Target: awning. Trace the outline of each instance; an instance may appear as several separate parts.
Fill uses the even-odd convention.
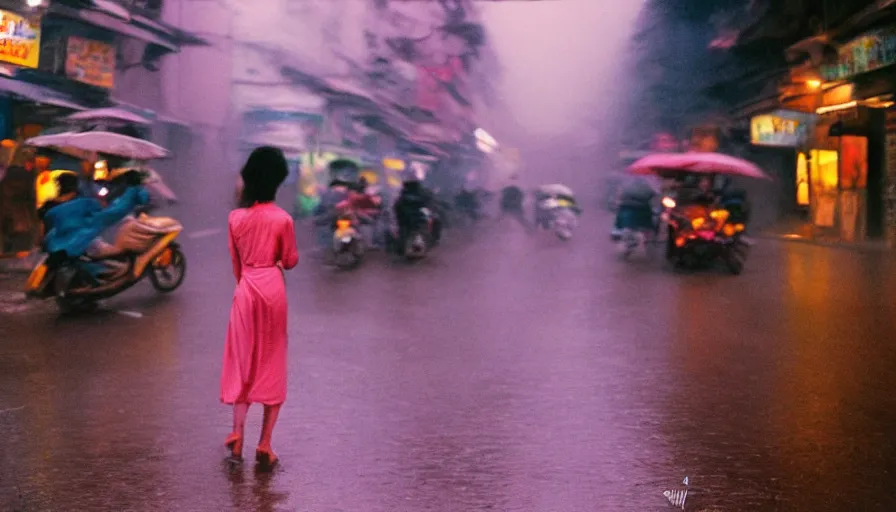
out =
[[[73,110],[86,110],[86,107],[77,103],[72,99],[59,92],[49,88],[23,81],[8,78],[0,77],[0,94],[11,95],[38,103],[52,105]]]
[[[176,125],[186,127],[190,127],[191,123],[172,115],[157,112],[151,109],[113,98],[110,100],[116,105],[143,118],[146,118],[150,123],[154,121],[160,123]],[[104,110],[115,110],[113,109],[101,109]]]
[[[139,27],[126,21],[121,18],[105,12],[86,9],[78,9],[65,6],[54,2],[49,9],[51,13],[85,22],[89,24],[165,48],[176,53],[180,48],[172,42],[164,39],[150,30]]]
[[[91,2],[96,9],[114,16],[126,21],[130,21],[131,17],[130,13],[128,9],[110,0],[91,0]]]
[[[137,124],[150,124],[153,122],[149,118],[142,116],[121,108],[102,108],[83,111],[69,116],[65,119],[73,121],[108,120],[112,120]]]

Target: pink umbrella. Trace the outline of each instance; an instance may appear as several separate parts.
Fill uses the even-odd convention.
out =
[[[763,179],[772,179],[756,165],[746,160],[718,153],[702,152],[690,152],[686,153],[658,153],[646,156],[633,163],[628,169],[630,173],[645,175],[655,174],[660,175],[670,172],[685,172],[707,174],[720,174],[733,175]]]

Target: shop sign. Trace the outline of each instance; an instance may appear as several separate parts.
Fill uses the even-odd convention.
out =
[[[116,61],[116,52],[114,46],[101,42],[72,36],[68,38],[66,54],[65,69],[66,76],[74,80],[91,85],[108,89],[112,89],[114,84]]]
[[[857,75],[879,69],[896,63],[896,27],[889,27],[868,32],[837,49],[838,58],[837,63],[821,67],[822,77],[827,81],[832,81],[848,79]]]
[[[811,122],[811,116],[794,112],[779,111],[774,113],[756,116],[751,119],[751,143],[760,146],[789,147],[799,147],[807,135]]]
[[[40,48],[40,22],[32,25],[30,21],[23,17],[5,10],[0,10],[0,61],[24,67],[33,68],[38,68]]]

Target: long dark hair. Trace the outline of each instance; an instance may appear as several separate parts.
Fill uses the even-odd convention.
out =
[[[257,203],[271,202],[275,200],[277,190],[286,178],[288,174],[288,166],[283,152],[278,148],[267,146],[263,146],[254,149],[240,173],[242,178],[243,184],[240,200],[240,207],[249,207]]]

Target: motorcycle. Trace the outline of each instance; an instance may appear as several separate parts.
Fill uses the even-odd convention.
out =
[[[565,241],[569,240],[577,227],[578,217],[580,210],[575,201],[572,191],[567,187],[560,185],[548,185],[539,188],[536,192],[537,207],[539,212],[539,223],[544,229],[552,230],[559,239]]]
[[[668,225],[670,241],[667,257],[677,267],[707,267],[720,260],[724,262],[729,271],[735,275],[742,274],[750,245],[744,236],[745,224],[733,220],[729,211],[720,206],[691,205],[679,207],[673,197],[663,197],[664,212],[662,216],[663,222]]]
[[[358,229],[358,218],[350,211],[342,211],[337,217],[333,236],[332,249],[335,265],[339,268],[345,270],[355,268],[361,264],[366,250],[366,245]]]
[[[405,238],[403,245],[399,249],[404,257],[409,261],[417,261],[423,259],[428,253],[431,248],[438,242],[438,238],[436,234],[436,224],[438,220],[436,215],[433,211],[426,207],[421,207],[418,212]]]
[[[184,227],[175,219],[163,217],[151,217],[143,212],[140,216],[127,218],[120,229],[114,246],[106,244],[100,257],[92,258],[84,256],[69,259],[63,252],[51,254],[44,253],[32,271],[26,283],[26,296],[37,299],[55,298],[57,305],[63,313],[94,310],[98,301],[117,295],[146,278],[158,292],[167,293],[174,291],[182,284],[186,271],[186,258],[177,240]],[[98,274],[92,269],[101,264],[102,269]]]

